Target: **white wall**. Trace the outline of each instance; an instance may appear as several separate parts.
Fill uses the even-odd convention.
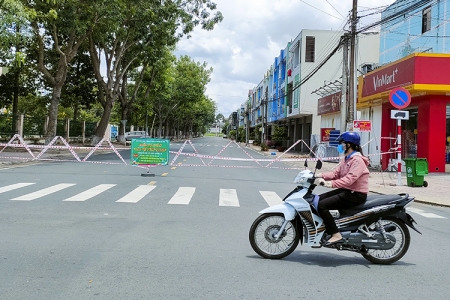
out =
[[[368,155],[370,160],[370,164],[374,167],[380,166],[380,162],[381,156],[379,155],[381,147],[381,124],[382,110],[382,106],[375,106],[377,107],[365,108],[361,110],[361,120],[370,120],[372,123],[372,132],[361,132],[361,145],[363,145],[363,149],[364,155]]]
[[[336,113],[334,114],[322,115],[321,118],[321,122],[320,127],[323,128],[334,128],[338,130],[340,129],[340,120],[341,118],[340,113]]]

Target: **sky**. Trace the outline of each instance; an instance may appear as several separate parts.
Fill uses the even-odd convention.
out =
[[[217,114],[221,113],[227,118],[232,112],[237,110],[247,99],[248,92],[260,83],[264,75],[273,63],[275,57],[279,56],[280,50],[285,48],[288,42],[295,39],[302,29],[338,30],[342,29],[352,7],[353,0],[213,0],[217,5],[217,10],[222,12],[224,19],[211,31],[205,31],[200,28],[196,28],[189,39],[182,39],[177,46],[177,55],[188,55],[194,60],[202,63],[206,62],[213,70],[210,82],[207,86],[206,95],[217,103]],[[379,8],[394,3],[394,0],[358,0],[358,17],[375,12],[374,8]],[[361,18],[360,23],[366,25],[376,22],[379,18],[379,14]]]

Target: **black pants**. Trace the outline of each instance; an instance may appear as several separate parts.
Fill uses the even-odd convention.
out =
[[[333,217],[329,211],[330,210],[336,210],[348,208],[361,204],[365,202],[367,198],[367,194],[357,192],[353,192],[349,190],[343,189],[336,189],[329,192],[321,194],[319,199],[318,206],[318,211],[323,220],[328,234],[332,235],[339,232]]]

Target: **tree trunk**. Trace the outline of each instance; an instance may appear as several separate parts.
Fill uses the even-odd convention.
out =
[[[107,127],[109,123],[110,117],[112,111],[113,103],[114,103],[112,100],[108,101],[107,99],[107,102],[104,108],[104,112],[103,113],[100,121],[97,127],[94,135],[92,138],[91,145],[94,146],[98,144],[103,138]]]
[[[168,121],[166,121],[165,130],[165,135],[166,139],[170,139],[170,129],[171,129]]]
[[[162,114],[158,114],[159,122],[158,137],[159,138],[163,137],[162,136],[162,130],[163,120],[161,116],[160,115]]]
[[[45,143],[47,144],[56,136],[57,128],[57,123],[58,111],[60,100],[61,93],[64,82],[65,81],[59,81],[58,83],[54,85],[52,95],[51,103],[49,109],[48,118],[49,116],[49,121],[46,129],[45,138]]]
[[[118,142],[125,142],[125,135],[126,129],[122,122],[120,122],[118,136]],[[121,120],[127,120],[128,116],[128,106],[126,105],[124,106],[122,106],[121,115]]]

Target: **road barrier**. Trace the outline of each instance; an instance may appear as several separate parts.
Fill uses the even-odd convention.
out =
[[[317,157],[317,155],[303,140],[299,140],[275,158],[271,157],[267,158],[254,158],[247,149],[256,150],[249,147],[243,147],[234,141],[231,141],[227,144],[215,155],[203,155],[198,152],[191,140],[186,140],[182,145],[178,151],[170,151],[170,153],[175,155],[168,166],[187,167],[212,167],[235,168],[266,168],[292,170],[299,170],[304,169],[303,165],[299,167],[282,167],[272,165],[277,162],[303,162],[307,161],[314,162],[319,160],[328,161],[340,161],[343,157]],[[5,144],[0,142],[0,159],[11,159],[31,161],[59,161],[102,164],[120,164],[128,165],[119,152],[119,150],[129,150],[129,148],[117,148],[109,141],[103,139],[93,147],[87,147],[71,146],[62,136],[56,136],[48,145],[28,145],[20,135],[16,134]],[[115,153],[121,161],[121,163],[109,162],[104,162],[88,160],[96,151],[111,151]],[[310,151],[314,157],[282,158],[293,148],[300,143],[303,143]],[[68,150],[72,155],[75,160],[56,158],[44,158],[44,154],[50,149],[57,150]],[[29,159],[25,157],[1,156],[2,152],[8,147],[15,148],[24,148],[30,155]],[[249,158],[241,158],[225,157],[221,155],[231,144],[242,150]],[[215,161],[229,161],[252,162],[256,164],[253,166],[224,166],[212,163]],[[197,164],[192,164],[176,163],[181,156],[198,158],[201,163]],[[378,156],[392,154],[396,154],[397,148],[392,148],[387,152],[371,154],[366,156],[376,155]],[[74,150],[78,150],[89,151],[82,160]],[[182,151],[189,145],[194,151],[194,153],[186,153]],[[151,166],[143,165],[135,165],[135,166],[148,169]],[[40,150],[37,155],[31,150]],[[330,170],[334,169],[338,164],[335,164]],[[58,141],[64,145],[57,145]],[[209,163],[204,161],[210,159]],[[103,146],[106,142],[107,146]]]

